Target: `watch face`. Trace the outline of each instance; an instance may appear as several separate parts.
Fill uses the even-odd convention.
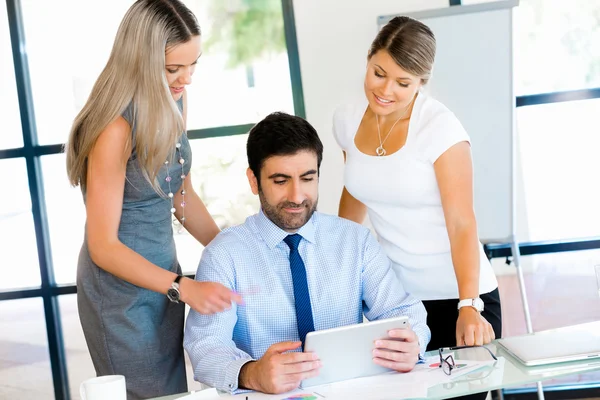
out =
[[[482,300],[479,298],[478,298],[474,300],[473,304],[477,311],[482,312],[484,308],[484,304]]]
[[[172,288],[169,288],[167,292],[167,296],[171,302],[178,302],[180,298],[180,294],[179,293],[176,289]]]

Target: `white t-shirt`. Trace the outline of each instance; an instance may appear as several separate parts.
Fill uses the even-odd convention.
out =
[[[334,114],[333,129],[336,140],[346,154],[346,161],[344,183],[349,193],[368,207],[368,214],[382,246],[393,263],[396,273],[408,292],[423,300],[434,300],[458,298],[458,287],[451,257],[450,244],[433,163],[447,150],[457,143],[471,140],[455,115],[438,101],[420,92],[414,104],[405,145],[395,153],[382,157],[367,155],[358,150],[354,141],[356,133],[368,105],[367,100],[338,108]],[[480,244],[480,295],[497,289],[497,279]]]

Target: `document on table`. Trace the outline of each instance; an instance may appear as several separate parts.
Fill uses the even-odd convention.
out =
[[[460,380],[468,380],[473,374],[477,373],[481,370],[491,370],[495,365],[499,364],[503,365],[504,359],[500,356],[497,361],[493,360],[485,361],[479,361],[455,359],[455,367],[452,371],[451,375],[446,375],[439,366],[439,357],[436,359],[432,358],[425,360],[425,363],[417,365],[411,374],[419,374],[419,379],[426,381],[429,388],[440,384],[451,383]]]
[[[195,392],[176,399],[177,400],[219,400],[220,396],[217,390],[213,388],[209,388],[211,389],[206,389]]]
[[[494,363],[493,361],[485,362],[478,366],[455,376],[454,371],[450,377],[445,376],[440,378],[441,382],[431,387],[428,391],[429,396],[433,393],[439,396],[443,393],[443,397],[454,397],[463,395],[468,392],[474,393],[488,391],[492,388],[497,388],[502,386],[506,359],[503,357],[498,357],[498,361]],[[440,371],[444,376],[443,371]]]
[[[297,389],[292,391],[276,395],[272,395],[256,392],[250,392],[233,395],[222,393],[220,393],[220,397],[215,398],[215,400],[231,399],[234,400],[305,400],[323,400],[326,398],[310,390]],[[195,400],[194,398],[189,400]]]
[[[251,392],[234,395],[220,393],[213,389],[200,391],[176,400],[217,400],[230,399],[241,400],[299,400],[350,399],[361,399],[370,398],[382,400],[392,400],[422,398],[427,398],[428,388],[441,384],[457,384],[462,381],[468,381],[472,373],[477,373],[481,370],[493,368],[494,361],[455,360],[456,368],[452,372],[451,376],[446,375],[439,366],[439,356],[426,359],[424,363],[417,364],[411,372],[405,373],[391,372],[374,376],[354,379],[323,385],[297,389],[283,394],[271,395],[255,392]],[[500,356],[498,362],[503,365],[504,359]],[[495,377],[493,373],[487,380]]]
[[[422,398],[427,396],[427,391],[428,387],[426,382],[415,378],[414,373],[401,373],[392,372],[368,377],[360,378],[338,382],[325,385],[310,387],[306,389],[327,398],[364,399],[396,400],[410,398]]]
[[[405,373],[392,372],[375,376],[360,378],[324,385],[304,388],[326,398],[374,398],[383,400],[392,399],[396,400],[400,399],[421,398],[427,397],[428,388],[441,384],[452,382],[458,379],[468,379],[470,374],[474,373],[484,368],[492,368],[494,361],[484,361],[456,360],[457,368],[453,371],[451,376],[446,375],[439,366],[439,357],[432,357],[417,365],[411,372]]]

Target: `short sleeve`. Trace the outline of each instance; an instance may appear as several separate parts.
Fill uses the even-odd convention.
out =
[[[465,141],[470,143],[470,138],[463,126],[454,114],[450,111],[446,111],[435,116],[429,121],[424,121],[422,131],[419,135],[421,140],[420,146],[423,154],[426,160],[433,163],[444,153],[453,146],[458,143]]]
[[[333,134],[336,141],[341,149],[346,152],[352,148],[356,131],[362,119],[366,105],[357,102],[343,105],[336,109],[333,116]]]

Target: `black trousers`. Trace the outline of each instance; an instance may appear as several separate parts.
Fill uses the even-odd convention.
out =
[[[422,301],[427,311],[427,324],[431,331],[431,340],[427,347],[427,351],[436,350],[442,347],[451,347],[456,346],[456,322],[458,318],[458,311],[457,309],[458,299],[449,299],[445,300],[434,300]],[[498,288],[493,291],[479,296],[484,301],[484,310],[481,315],[492,325],[496,338],[500,338],[502,331],[501,308],[499,293]],[[487,396],[487,392],[466,396],[460,397],[460,399],[476,400],[483,400]]]

